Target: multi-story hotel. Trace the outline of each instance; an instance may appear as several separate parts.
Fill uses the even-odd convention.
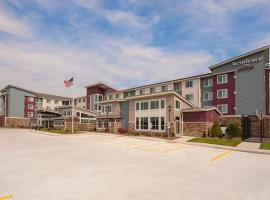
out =
[[[117,90],[104,83],[97,83],[86,86],[86,96],[75,99],[75,105],[81,109],[87,110],[93,113],[98,113],[97,124],[97,128],[102,129],[107,129],[113,127],[114,131],[119,128],[127,129],[131,131],[160,132],[166,132],[168,126],[176,134],[184,133],[195,128],[207,131],[220,114],[229,116],[252,115],[260,114],[269,115],[269,45],[213,65],[209,67],[209,73],[173,80],[121,90]],[[0,113],[0,124],[12,117],[35,118],[34,107],[41,105],[47,109],[70,105],[72,99],[68,98],[54,98],[50,95],[40,94],[10,85],[0,91],[2,94],[0,102],[2,102]],[[24,102],[22,105],[17,102]]]
[[[210,120],[207,116],[210,116],[207,112],[213,111],[216,107],[218,112],[224,115],[234,115],[238,116],[242,114],[249,115],[262,114],[269,115],[269,45],[219,63],[209,67],[210,73],[190,77],[147,85],[118,91],[104,84],[100,83],[87,86],[87,108],[100,111],[101,115],[98,121],[98,128],[108,127],[109,122],[114,122],[118,127],[138,131],[165,131],[164,124],[170,122],[176,132],[184,127],[179,125],[191,122],[206,122]],[[189,120],[185,122],[185,116],[189,116]],[[197,113],[204,113],[204,118]]]

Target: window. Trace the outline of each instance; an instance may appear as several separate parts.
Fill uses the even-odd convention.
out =
[[[47,99],[47,103],[50,103],[52,101],[49,99]]]
[[[54,104],[58,104],[59,101],[57,100],[53,101],[56,103]]]
[[[174,90],[176,91],[180,91],[181,89],[181,83],[175,83],[174,86]]]
[[[141,110],[148,110],[148,102],[141,102]]]
[[[159,109],[159,101],[157,100],[153,101],[150,101],[150,109]]]
[[[113,99],[113,95],[109,95],[109,100],[112,100]]]
[[[103,100],[103,95],[99,94],[94,94],[90,96],[90,110],[93,111],[101,111],[101,105],[100,107],[99,102]]]
[[[218,84],[227,83],[228,80],[226,79],[228,79],[227,74],[222,74],[224,75],[218,75],[217,78],[217,82]]]
[[[164,117],[161,117],[161,130],[165,130],[165,121]]]
[[[140,104],[138,101],[136,104],[136,110],[140,110],[139,106]]]
[[[28,102],[34,102],[34,97],[28,97]]]
[[[148,130],[148,117],[141,117],[141,129],[144,130]]]
[[[85,98],[83,98],[83,103],[85,103]]]
[[[193,81],[191,79],[190,81],[186,81],[185,83],[185,87],[188,88],[194,87],[193,86]]]
[[[140,118],[138,117],[136,117],[136,129],[140,129]]]
[[[165,100],[161,100],[161,109],[164,109],[165,107]]]
[[[153,87],[150,88],[150,92],[151,94],[155,93],[155,88]]]
[[[119,93],[116,94],[116,99],[120,98],[119,97]]]
[[[151,129],[152,130],[158,130],[159,128],[159,118],[157,117],[150,117]]]
[[[145,89],[140,89],[140,95],[144,95],[145,93]]]
[[[193,98],[193,94],[186,94],[185,97],[188,101],[193,101],[194,97]]]
[[[213,85],[213,83],[212,78],[207,78],[203,80],[203,83],[204,87],[208,87]]]
[[[31,104],[28,104],[28,109],[32,109],[31,110],[35,107]]]
[[[212,100],[213,98],[213,93],[211,92],[205,92],[203,95],[203,100]]]
[[[217,109],[223,114],[228,113],[228,105],[226,104],[220,104],[222,105],[217,105]]]
[[[40,109],[42,107],[39,105],[37,105],[35,106],[36,110]]]
[[[175,107],[176,109],[180,109],[181,107],[180,101],[176,100],[175,103]]]
[[[106,105],[105,107],[104,105],[102,109],[103,113],[105,112],[106,113],[111,113],[112,111],[112,105]]]
[[[228,96],[228,90],[227,89],[223,89],[221,90],[217,90],[217,98],[220,99],[227,98]]]
[[[166,92],[168,89],[167,85],[162,85],[161,87],[161,91],[164,92]]]
[[[31,117],[29,118],[33,117],[33,112],[28,112],[27,115],[28,113],[28,117]]]

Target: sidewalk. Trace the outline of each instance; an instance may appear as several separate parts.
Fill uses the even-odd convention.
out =
[[[235,147],[222,145],[210,144],[205,143],[187,142],[189,140],[193,138],[194,137],[184,136],[173,141],[178,142],[178,143],[190,145],[207,147],[221,149],[237,151],[243,152],[254,153],[262,154],[266,154],[270,155],[270,150],[267,150],[259,149],[260,147],[260,143],[248,142],[242,142],[237,146]]]

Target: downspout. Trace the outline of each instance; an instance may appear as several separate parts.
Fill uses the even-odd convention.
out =
[[[184,112],[180,111],[181,121],[181,136],[183,136],[183,113]]]

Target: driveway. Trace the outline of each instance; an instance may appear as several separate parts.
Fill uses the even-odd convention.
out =
[[[107,199],[118,200],[142,199],[149,200],[165,199],[170,200],[199,200],[229,200],[240,200],[245,199],[268,200],[270,195],[270,156],[196,146],[172,143],[162,140],[140,139],[129,137],[121,137],[103,134],[72,135],[58,135],[54,136],[36,133],[32,131],[19,129],[0,129],[0,198],[22,200],[90,200],[94,199],[103,200]]]

